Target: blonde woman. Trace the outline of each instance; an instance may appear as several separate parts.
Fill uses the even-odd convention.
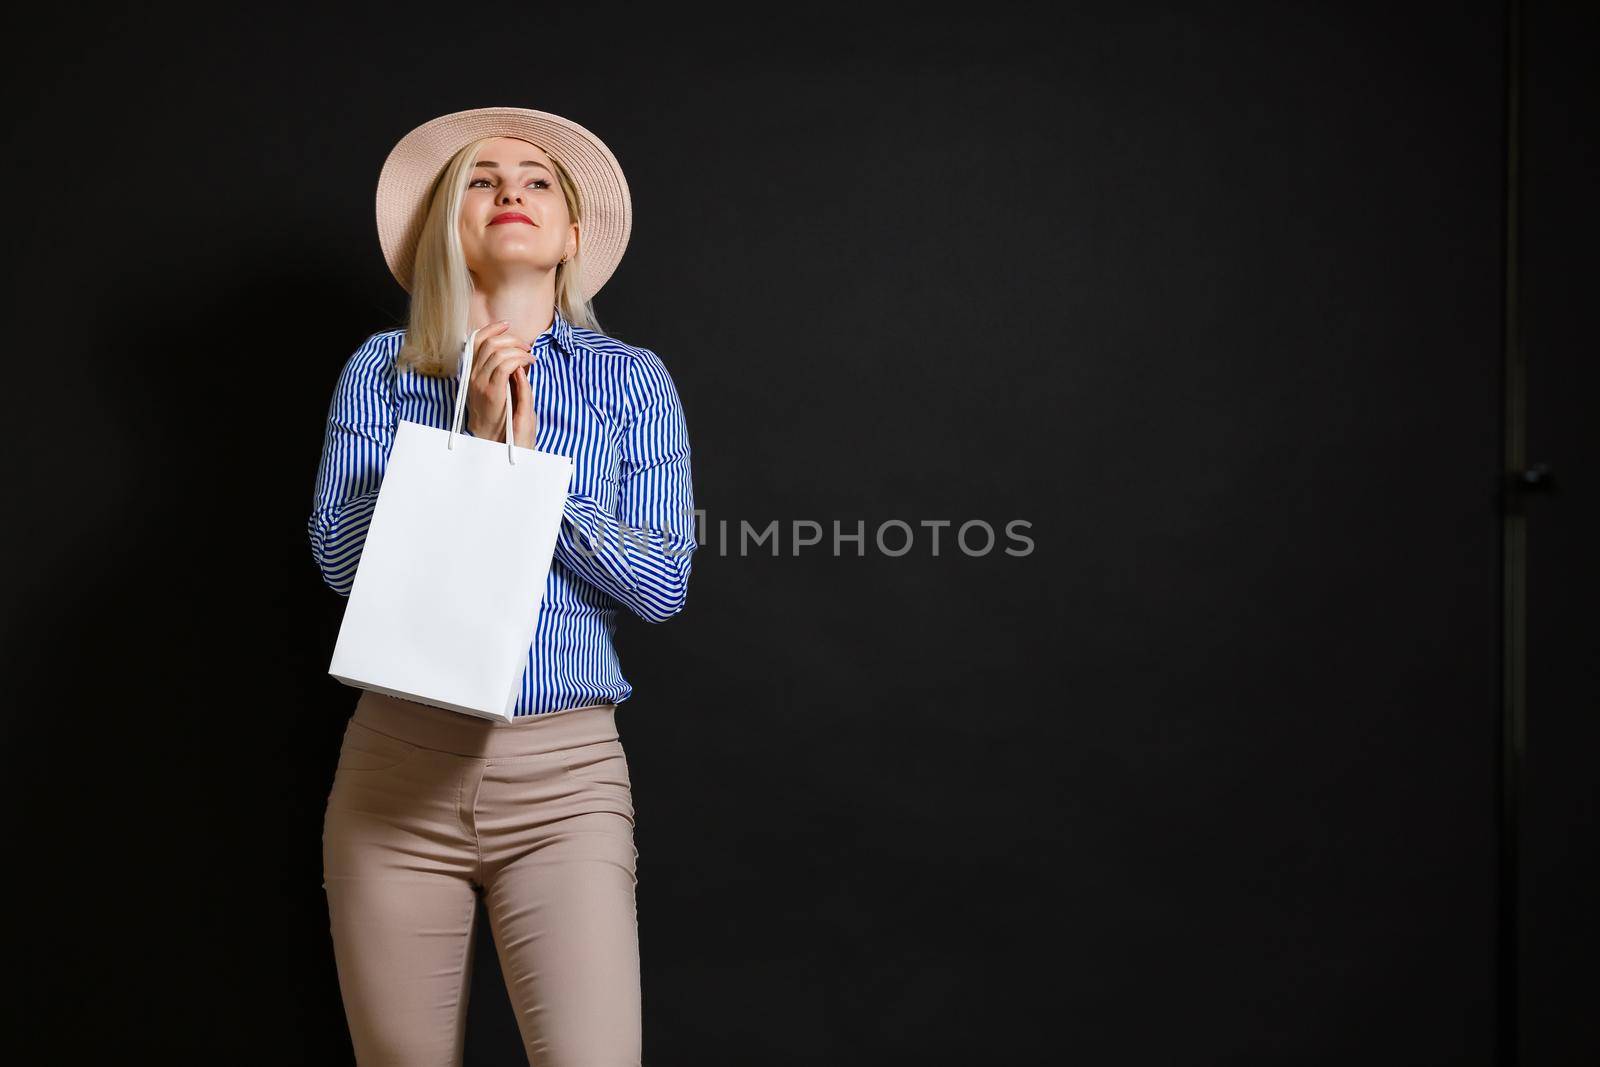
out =
[[[572,457],[574,477],[512,722],[499,722],[363,691],[346,730],[324,819],[323,866],[337,974],[356,1058],[363,1065],[461,1063],[477,900],[480,893],[531,1065],[638,1065],[642,1054],[633,793],[615,710],[632,694],[611,641],[622,610],[658,623],[683,609],[695,540],[686,419],[673,380],[655,352],[607,337],[595,319],[590,299],[616,268],[631,229],[631,205],[622,171],[607,147],[585,129],[559,116],[521,108],[487,108],[445,115],[415,129],[394,147],[379,178],[378,233],[390,270],[411,295],[407,327],[374,333],[347,359],[332,396],[308,533],[323,579],[348,596],[399,418],[449,428],[463,343],[479,329],[467,401],[467,431],[477,437],[504,438],[508,382],[515,444]]]

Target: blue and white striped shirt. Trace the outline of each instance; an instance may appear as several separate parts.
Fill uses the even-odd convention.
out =
[[[683,609],[696,541],[689,444],[681,401],[666,367],[654,352],[569,323],[557,307],[552,324],[536,339],[530,375],[537,416],[536,449],[573,458],[575,470],[513,716],[523,716],[595,704],[624,702],[634,691],[622,673],[612,641],[621,607],[650,622],[663,622]],[[333,393],[307,530],[313,553],[326,584],[341,595],[349,595],[399,418],[449,430],[454,412],[457,378],[433,378],[396,365],[404,329],[375,332],[346,361]]]

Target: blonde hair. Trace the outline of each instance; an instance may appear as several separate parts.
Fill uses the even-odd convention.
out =
[[[477,138],[457,152],[445,166],[430,195],[428,211],[419,238],[413,269],[410,301],[404,342],[396,358],[397,365],[431,377],[455,378],[462,345],[469,333],[468,316],[473,285],[460,240],[459,217],[464,193],[480,148],[495,137]],[[578,249],[566,262],[555,267],[555,302],[562,316],[572,325],[602,333],[591,301],[584,299],[579,284],[582,249],[582,207],[575,183],[561,161],[547,151],[572,221],[579,224]]]

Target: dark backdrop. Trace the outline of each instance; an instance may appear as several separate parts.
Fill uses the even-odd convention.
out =
[[[1489,1064],[1496,1058],[1497,990],[1522,962],[1526,1063],[1595,1061],[1595,700],[1593,372],[1586,330],[1593,276],[1592,19],[1542,0],[1526,4],[1525,276],[1534,450],[1566,480],[1532,508],[1526,954],[1496,958],[1497,784],[1500,702],[1507,11],[1493,3],[1184,5],[1120,0],[1040,12],[989,5],[920,19],[815,4],[739,14],[377,5],[93,13],[62,5],[8,34],[12,407],[25,464],[13,485],[6,730],[18,1031],[46,1063],[149,1051],[166,1062],[349,1063],[320,879],[320,825],[342,730],[357,695],[325,674],[344,602],[320,583],[304,532],[328,402],[342,360],[405,309],[378,251],[371,202],[380,163],[399,135],[446,110],[507,103],[563,113],[603,136],[628,172],[638,218],[627,257],[597,303],[611,333],[661,353],[684,400],[711,541],[696,556],[687,611],[666,625],[624,624],[619,651],[637,694],[618,714],[636,786],[646,1062],[658,1064]],[[468,1061],[521,1062],[493,951],[478,951]],[[738,526],[777,520],[782,554],[738,551]],[[993,552],[962,553],[950,535],[972,519],[1000,532]],[[895,518],[919,528],[911,552],[888,556],[872,534]],[[826,539],[794,554],[791,523],[810,520]],[[1032,552],[1006,555],[1009,521],[1024,520]],[[833,523],[867,541],[832,553]],[[950,520],[937,556],[921,522]]]

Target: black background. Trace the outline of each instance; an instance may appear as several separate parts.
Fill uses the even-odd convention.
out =
[[[1552,464],[1560,491],[1529,502],[1529,714],[1521,952],[1496,959],[1497,768],[1501,705],[1507,13],[1499,3],[1174,5],[1122,0],[1041,10],[987,5],[915,18],[848,4],[726,12],[371,5],[177,12],[53,7],[8,34],[11,411],[24,463],[14,485],[6,635],[15,1032],[43,1063],[152,1052],[164,1062],[350,1063],[320,880],[320,819],[354,693],[325,673],[344,602],[319,581],[304,530],[331,388],[348,353],[405,312],[376,244],[371,196],[384,155],[414,125],[448,111],[502,103],[558,112],[599,133],[627,170],[637,218],[626,258],[595,304],[610,333],[661,354],[685,401],[698,506],[732,533],[697,552],[686,613],[663,627],[625,621],[618,648],[637,695],[618,712],[635,786],[647,1064],[1491,1064],[1504,1031],[1496,990],[1520,980],[1523,1029],[1498,1062],[1594,1063],[1600,1054],[1595,961],[1597,678],[1594,306],[1593,13],[1540,0],[1524,3],[1520,322],[1528,359],[1530,459]],[[871,533],[892,519],[1030,523],[1031,555],[930,550],[884,555]],[[523,1062],[493,951],[479,944],[467,1062]],[[783,554],[738,552],[737,528],[776,520]],[[789,524],[809,519],[830,537],[793,555]],[[868,539],[832,553],[833,522]]]

